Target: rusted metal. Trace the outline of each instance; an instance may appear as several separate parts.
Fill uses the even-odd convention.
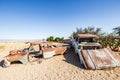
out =
[[[36,50],[35,50],[34,46],[38,45],[37,48],[40,49],[36,51],[39,52],[41,52],[39,53],[43,55],[43,58],[49,58],[55,55],[60,54],[64,54],[67,49],[67,47],[63,46],[65,47],[58,45],[60,44],[55,43],[55,44],[51,42],[35,42],[31,43],[30,47],[31,51],[33,49],[35,52]]]
[[[100,47],[102,46],[98,43],[90,42],[88,43],[86,43],[82,44],[81,42],[81,46],[84,46],[82,47],[86,46],[90,47],[88,46],[93,47]]]
[[[32,42],[31,41],[30,46],[39,45],[40,44],[41,45],[45,45],[43,46],[48,45],[52,45],[52,42],[44,41],[34,41],[36,42]]]
[[[81,52],[81,56],[82,54],[84,64],[86,67],[86,69],[101,69],[115,67],[120,66],[120,59],[114,54],[113,54],[111,50],[107,48],[103,48],[105,49],[101,49],[89,50],[82,50]]]
[[[80,38],[98,38],[98,36],[97,35],[86,33],[88,34],[78,34],[77,36]]]
[[[48,48],[43,48],[42,53],[43,51],[43,57],[46,58],[52,57],[52,56],[60,54],[64,54],[67,49],[67,47],[52,47]]]
[[[24,64],[27,64],[28,62],[28,52],[21,51],[15,50],[13,50],[9,52],[9,55],[5,56],[4,60],[3,67],[6,67],[11,66],[9,65],[13,62],[19,61]]]

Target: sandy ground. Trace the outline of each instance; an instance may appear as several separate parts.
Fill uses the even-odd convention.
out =
[[[41,59],[42,61],[42,63],[38,64],[37,63],[35,64],[28,63],[27,65],[24,65],[20,63],[15,63],[10,66],[11,67],[5,68],[4,68],[0,66],[0,80],[120,80],[120,68],[109,69],[103,70],[85,70],[83,66],[81,65],[80,65],[78,56],[76,54],[75,55],[73,50],[69,50],[69,52],[63,55],[58,55],[48,59]],[[5,47],[2,49],[0,49],[0,60],[2,60],[4,56],[6,56],[10,50],[17,49],[22,49],[27,47],[30,45],[23,43],[13,42],[9,43],[11,42],[7,43],[0,43],[0,46],[4,45]]]

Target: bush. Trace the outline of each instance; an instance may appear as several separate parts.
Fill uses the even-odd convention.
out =
[[[55,37],[51,36],[47,38],[47,41],[58,42],[63,42],[61,41],[65,38],[61,37],[63,38],[58,37],[54,38]]]

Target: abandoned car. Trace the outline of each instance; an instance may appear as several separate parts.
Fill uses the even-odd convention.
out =
[[[55,55],[62,54],[64,54],[67,49],[67,47],[63,46],[65,47],[58,45],[54,45],[50,42],[31,42],[29,48],[26,48],[22,50],[13,50],[9,52],[9,55],[5,56],[3,62],[4,60],[3,65],[3,67],[9,67],[10,66],[12,62],[20,61],[21,63],[26,64],[32,60],[33,59],[30,59],[34,57],[31,57],[30,53],[31,55],[31,53],[35,55],[36,57],[36,53],[38,56],[38,54],[43,56],[43,58],[49,58]]]
[[[113,54],[111,50],[107,48],[102,48],[102,47],[98,42],[97,44],[96,38],[98,38],[98,36],[91,34],[78,34],[76,38],[77,39],[71,39],[72,43],[73,48],[74,46],[75,53],[77,53],[79,57],[80,61],[80,63],[84,65],[86,69],[100,69],[109,68],[113,67],[120,66],[120,60],[117,56]]]
[[[61,45],[57,45],[51,42],[32,42],[30,46],[30,51],[35,52],[37,52],[43,56],[43,58],[49,58],[55,55],[62,54],[64,54],[66,52],[67,48],[67,47]]]
[[[3,62],[4,60],[3,67],[9,67],[10,66],[12,62],[20,61],[21,63],[26,64],[28,63],[28,52],[16,50],[13,50],[9,52],[9,55],[5,56]]]

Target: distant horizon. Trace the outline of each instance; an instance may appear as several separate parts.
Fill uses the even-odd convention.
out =
[[[11,41],[9,42],[14,41],[12,42],[17,41],[34,41],[43,40],[41,39],[0,39],[0,42],[4,42],[8,41],[6,42]]]
[[[120,4],[119,6],[120,0],[0,0],[0,39],[45,39],[50,36],[61,37],[65,37],[65,38],[69,37],[72,33],[72,32],[76,30],[77,26],[79,29],[79,27],[84,28],[89,26],[93,26],[96,28],[102,28],[103,33],[104,32],[111,33],[113,28],[120,26]]]

